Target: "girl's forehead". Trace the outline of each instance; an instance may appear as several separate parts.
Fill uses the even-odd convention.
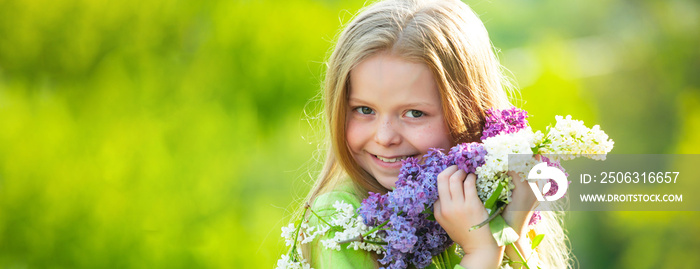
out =
[[[359,102],[374,106],[382,105],[388,108],[394,106],[416,106],[420,105],[437,106],[441,103],[437,84],[430,69],[426,64],[409,61],[396,56],[385,54],[381,54],[368,58],[351,71],[349,93],[348,99],[352,102]]]

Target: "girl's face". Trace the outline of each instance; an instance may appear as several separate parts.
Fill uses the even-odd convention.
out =
[[[444,119],[438,87],[428,66],[423,63],[410,62],[389,54],[377,54],[361,62],[350,74],[349,112],[346,121],[346,131],[347,143],[355,161],[384,187],[391,190],[395,185],[403,159],[410,157],[419,157],[427,153],[430,148],[439,148],[448,149],[453,145]]]

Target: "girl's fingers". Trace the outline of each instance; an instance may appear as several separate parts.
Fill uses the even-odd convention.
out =
[[[441,205],[440,200],[437,200],[434,204],[434,213],[436,220],[440,223],[442,220]]]
[[[530,189],[530,187],[527,181],[522,179],[518,173],[509,170],[508,175],[512,177],[511,181],[515,187],[513,190],[511,202],[516,203],[518,208],[534,208],[537,201],[536,197]]]
[[[437,180],[438,194],[440,198],[445,199],[451,199],[449,179],[458,169],[456,165],[454,165],[447,168],[438,175]]]
[[[474,173],[469,173],[463,183],[465,201],[473,201],[478,200],[479,204],[481,202],[478,197],[478,196],[475,184],[477,177]]]
[[[452,174],[449,179],[449,188],[451,196],[453,202],[459,204],[463,203],[465,198],[464,193],[463,186],[463,182],[467,174],[464,170],[459,169],[459,170]]]

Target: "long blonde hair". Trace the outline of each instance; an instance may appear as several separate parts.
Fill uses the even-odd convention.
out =
[[[331,189],[343,180],[351,179],[359,195],[366,196],[368,192],[384,192],[388,191],[355,162],[346,144],[346,115],[348,111],[348,97],[350,85],[350,71],[364,60],[378,53],[387,52],[407,60],[426,64],[431,70],[438,85],[445,118],[454,144],[479,140],[484,123],[485,111],[490,108],[504,108],[509,106],[507,81],[483,23],[467,5],[457,0],[386,0],[377,2],[361,10],[340,34],[327,62],[323,94],[325,117],[328,137],[323,168],[304,202],[311,202],[319,195]],[[565,267],[567,246],[563,242],[541,245],[541,249],[552,247],[543,251],[541,259],[555,267]],[[557,233],[564,234],[557,219],[547,215],[550,219],[543,221],[540,225],[556,225],[559,229]]]

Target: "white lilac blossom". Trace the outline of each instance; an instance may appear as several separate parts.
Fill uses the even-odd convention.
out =
[[[360,249],[381,254],[384,249],[379,245],[371,242],[381,242],[383,239],[378,231],[370,231],[370,227],[366,226],[363,217],[355,214],[355,210],[352,205],[346,203],[341,201],[336,201],[333,206],[337,210],[330,222],[334,227],[339,227],[338,231],[336,231],[333,238],[321,240],[322,245],[326,248],[331,249],[340,250],[342,242],[351,240],[361,236],[362,240],[357,241],[353,241],[348,244],[347,248],[356,250]]]
[[[277,264],[276,268],[281,269],[287,268],[294,269],[311,269],[310,265],[303,259],[299,248],[296,247],[296,244],[302,245],[311,242],[318,237],[324,236],[331,230],[336,231],[332,238],[320,240],[321,244],[328,249],[340,250],[342,241],[349,241],[355,238],[359,235],[363,235],[363,241],[354,241],[349,243],[347,248],[356,250],[361,249],[381,254],[383,249],[380,245],[375,243],[383,242],[383,238],[375,231],[370,232],[370,227],[366,226],[362,217],[356,214],[353,206],[342,201],[336,201],[333,205],[335,210],[328,221],[319,218],[319,224],[314,226],[309,225],[309,219],[302,219],[301,223],[296,225],[291,223],[286,226],[281,228],[282,232],[281,235],[285,240],[285,244],[293,247],[287,255],[282,255]],[[318,217],[313,211],[312,212],[313,217]]]
[[[281,258],[277,261],[277,265],[276,269],[312,269],[308,263],[304,260],[298,261],[293,261],[293,259],[291,259],[289,255],[281,255]]]
[[[609,136],[596,125],[589,129],[584,125],[583,121],[577,120],[573,120],[569,114],[566,118],[560,116],[556,116],[556,125],[548,130],[545,143],[540,148],[539,153],[544,154],[556,154],[560,160],[568,160],[583,156],[598,160],[604,160],[607,153],[613,149],[614,142],[607,137]]]
[[[281,228],[282,232],[281,235],[285,240],[285,244],[288,246],[292,246],[296,242],[301,244],[305,244],[311,242],[316,236],[324,234],[331,228],[328,225],[320,224],[317,226],[309,226],[307,221],[303,221],[298,227],[291,223],[287,226]]]
[[[294,244],[295,240],[295,234],[296,228],[294,224],[289,222],[288,226],[284,227],[281,228],[282,231],[281,236],[285,239],[285,243],[287,246],[291,246]]]
[[[485,161],[483,165],[476,168],[477,180],[476,184],[479,197],[483,202],[492,194],[499,184],[503,184],[505,188],[499,198],[507,203],[510,201],[510,193],[515,185],[511,182],[511,177],[505,173],[510,170],[520,174],[521,178],[526,178],[526,174],[533,166],[537,164],[537,160],[533,158],[533,153],[532,149],[541,138],[541,133],[534,133],[529,126],[516,132],[503,134],[487,138],[483,142],[486,150]],[[509,163],[509,157],[514,162]]]

